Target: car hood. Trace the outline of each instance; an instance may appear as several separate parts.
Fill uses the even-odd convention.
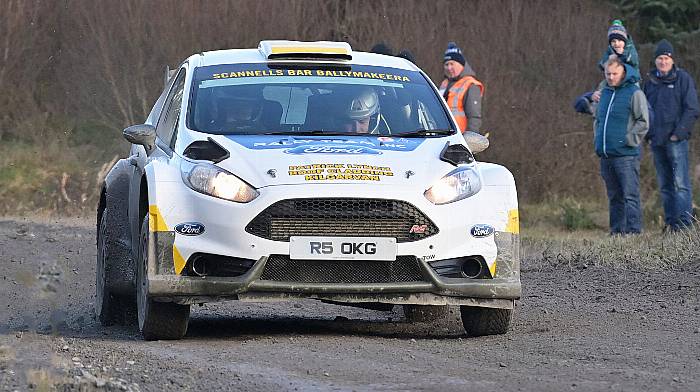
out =
[[[216,135],[211,138],[230,152],[230,156],[217,164],[257,188],[269,186],[313,183],[395,185],[422,184],[427,187],[433,182],[448,173],[454,166],[438,159],[447,143],[460,143],[461,136],[437,138],[398,138],[375,136],[306,136],[266,135]]]

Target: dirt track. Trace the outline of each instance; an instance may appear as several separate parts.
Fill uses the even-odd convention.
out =
[[[134,327],[101,327],[93,317],[95,248],[92,221],[40,224],[23,221],[0,221],[0,390],[24,390],[54,385],[60,390],[144,390],[429,390],[452,391],[477,390],[575,391],[700,390],[700,264],[696,262],[671,271],[611,271],[598,267],[543,267],[535,260],[524,258],[522,279],[524,296],[517,304],[513,330],[504,336],[470,338],[463,336],[457,312],[434,324],[407,323],[398,307],[394,312],[371,311],[307,301],[267,304],[227,303],[194,307],[186,339],[174,342],[143,342]]]

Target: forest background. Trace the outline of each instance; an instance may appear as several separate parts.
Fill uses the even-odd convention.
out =
[[[128,145],[121,135],[123,127],[143,122],[163,86],[165,65],[173,67],[192,53],[216,49],[256,47],[262,39],[345,40],[356,50],[367,50],[382,40],[397,50],[408,49],[415,55],[417,64],[438,84],[442,78],[442,56],[448,41],[456,41],[486,88],[483,129],[490,134],[491,147],[478,158],[507,166],[515,175],[521,204],[533,212],[522,216],[526,223],[544,219],[569,229],[604,228],[607,222],[604,188],[592,147],[592,117],[574,113],[572,102],[576,96],[594,87],[603,77],[596,65],[607,45],[607,29],[613,19],[622,19],[639,48],[642,74],[649,70],[656,41],[665,37],[673,42],[678,64],[700,79],[700,0],[620,0],[612,1],[490,0],[470,1],[428,0],[208,0],[2,0],[0,8],[0,215],[46,214],[55,215],[86,215],[94,211],[103,177],[115,160],[128,154]],[[661,211],[649,149],[643,152],[642,177],[645,219],[652,224],[660,221]],[[699,143],[694,139],[691,148],[691,162],[697,163]]]

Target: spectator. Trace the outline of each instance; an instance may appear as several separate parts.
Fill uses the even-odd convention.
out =
[[[402,49],[397,55],[397,57],[400,57],[405,59],[409,61],[414,64],[416,63],[416,60],[414,55],[407,49]]]
[[[623,62],[633,67],[639,75],[639,59],[637,51],[631,36],[627,31],[620,20],[614,20],[608,31],[608,45],[604,54],[598,64],[599,70],[604,71],[604,66],[612,54],[620,58]],[[599,100],[601,91],[605,86],[606,83],[604,79],[598,86],[593,94],[589,99],[596,104]]]
[[[655,53],[655,67],[649,72],[648,79],[644,84],[643,89],[655,113],[654,121],[646,138],[650,142],[656,170],[658,183],[664,210],[666,228],[675,231],[690,226],[693,220],[692,203],[692,191],[689,172],[689,151],[688,144],[694,124],[700,112],[694,79],[686,71],[674,65],[674,51],[670,42],[664,39],[658,43]]]
[[[415,64],[415,58],[413,54],[407,49],[401,50],[398,54],[394,54],[393,48],[384,42],[379,42],[373,46],[370,50],[371,53],[381,54],[403,58]]]
[[[484,89],[483,84],[475,78],[475,73],[471,67],[466,61],[460,48],[453,42],[449,42],[448,47],[444,54],[443,61],[444,73],[446,77],[442,82],[440,86],[440,91],[448,105],[462,133],[468,131],[479,132],[482,120],[481,112],[482,100]]]
[[[605,52],[598,64],[601,71],[604,71],[604,65],[612,54],[616,55],[625,63],[635,68],[638,73],[639,71],[639,59],[637,51],[631,36],[627,31],[620,20],[614,20],[608,31],[608,45]]]
[[[389,45],[382,41],[374,45],[370,50],[371,53],[381,54],[386,55],[393,56],[393,49]]]
[[[596,112],[594,142],[596,152],[600,159],[601,174],[606,186],[609,206],[610,234],[641,234],[642,226],[639,184],[640,150],[639,145],[648,129],[648,110],[645,96],[637,84],[640,78],[639,73],[631,66],[612,56],[605,65],[606,86],[602,91],[600,100]]]

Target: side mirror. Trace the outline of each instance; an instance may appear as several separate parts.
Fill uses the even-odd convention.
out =
[[[470,131],[466,131],[462,134],[469,148],[473,154],[479,153],[485,150],[489,147],[489,141],[487,137],[475,132]]]
[[[147,151],[147,152],[153,149],[155,142],[156,134],[156,130],[154,126],[146,124],[140,124],[131,126],[123,130],[123,135],[126,140],[133,144],[143,145]]]

